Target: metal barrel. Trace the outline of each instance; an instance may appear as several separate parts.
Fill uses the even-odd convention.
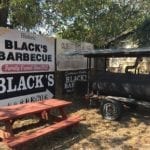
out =
[[[104,95],[118,96],[125,97],[130,97],[138,100],[145,101],[150,101],[150,75],[132,74],[114,73],[107,72],[105,73],[100,73],[95,76],[91,81],[91,85],[93,90],[99,92],[99,94]]]

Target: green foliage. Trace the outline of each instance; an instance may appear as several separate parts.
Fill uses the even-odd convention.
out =
[[[143,47],[147,47],[150,46],[150,18],[146,18],[144,22],[139,26],[137,31],[136,34],[136,39],[138,39],[139,46],[141,47],[145,46]]]
[[[10,3],[10,12],[11,10],[10,17],[10,22],[14,25],[12,26],[16,26],[27,27],[25,28],[29,29],[33,27],[38,23],[41,21],[41,12],[39,3],[35,0],[11,0]]]
[[[39,23],[41,22],[42,16],[41,12],[42,10],[41,6],[39,1],[35,0],[4,0],[0,1],[0,13],[1,18],[6,17],[5,22],[1,25],[5,24],[4,26],[8,25],[7,24],[7,19],[9,23],[10,24],[14,27],[18,27],[25,28],[28,30],[34,27]],[[6,16],[6,11],[8,11],[8,13]]]
[[[61,22],[57,27],[60,36],[64,38],[75,39],[77,39],[81,41],[87,41],[93,43],[98,47],[102,46],[106,43],[111,39],[116,37],[126,31],[137,28],[138,25],[142,23],[145,17],[149,12],[149,0],[130,0],[128,1],[120,0],[69,0],[56,0],[55,2],[53,1],[46,3],[52,8],[55,15],[56,15],[55,22],[57,22],[57,18]],[[58,18],[56,17],[59,16]]]
[[[1,18],[0,26],[4,24],[8,20],[13,27],[15,27],[29,30],[30,29],[39,29],[39,27],[43,27],[46,30],[47,34],[51,34],[53,32],[57,33],[60,37],[74,40],[85,41],[93,43],[97,47],[101,47],[111,40],[125,32],[129,31],[134,30],[142,24],[146,17],[150,16],[150,9],[149,11],[150,5],[149,0],[2,0],[0,3],[0,20]]]

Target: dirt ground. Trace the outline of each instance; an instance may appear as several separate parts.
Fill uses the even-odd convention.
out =
[[[18,148],[18,150],[62,150],[66,149],[71,150],[150,150],[150,110],[142,108],[138,108],[136,111],[125,109],[123,113],[123,117],[118,121],[108,121],[103,119],[98,108],[86,108],[83,103],[76,100],[77,101],[73,101],[73,104],[71,108],[66,109],[69,115],[74,115],[76,114],[81,116],[82,120],[78,126],[74,127],[71,131],[66,130],[56,133],[52,135],[45,136],[34,141],[24,145]],[[19,121],[15,124],[16,127],[32,123],[37,120],[32,118],[27,120]],[[0,150],[8,150],[7,146],[0,142]]]

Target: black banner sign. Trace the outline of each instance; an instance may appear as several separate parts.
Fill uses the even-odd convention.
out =
[[[64,72],[63,79],[64,77],[63,81],[64,81],[63,87],[64,85],[63,90],[64,88],[64,93],[70,93],[74,92],[74,88],[77,81],[87,81],[87,71],[85,70],[79,70],[77,71],[70,71]]]
[[[55,88],[54,85],[54,73],[48,72],[44,73],[40,72],[42,73],[28,73],[10,74],[0,74],[0,100],[3,100],[7,98],[11,98],[25,95],[29,95],[34,93],[45,92],[47,91],[54,95]]]

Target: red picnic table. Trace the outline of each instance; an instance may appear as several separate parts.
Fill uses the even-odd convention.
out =
[[[72,103],[68,101],[56,99],[49,99],[43,101],[16,105],[0,107],[0,122],[3,122],[5,126],[5,130],[3,140],[4,138],[4,142],[6,142],[9,147],[13,148],[19,145],[32,140],[36,138],[46,134],[55,132],[61,129],[63,129],[67,127],[72,126],[80,122],[80,118],[79,116],[75,116],[67,117],[67,115],[64,109],[67,106],[71,105]],[[13,123],[17,120],[25,117],[26,116],[31,116],[34,115],[39,116],[40,120],[47,120],[50,118],[52,118],[54,120],[53,124],[43,128],[41,128],[31,133],[26,133],[26,132],[17,136],[13,133]],[[55,109],[58,110],[60,115],[58,116],[53,115],[52,116],[51,111]]]

